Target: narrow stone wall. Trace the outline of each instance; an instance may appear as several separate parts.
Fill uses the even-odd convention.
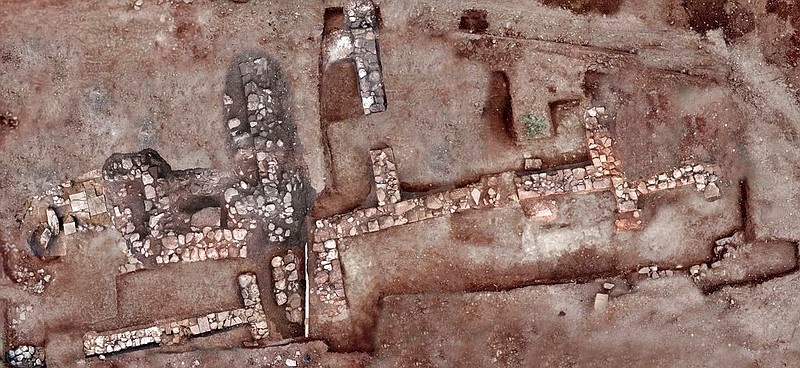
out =
[[[161,345],[179,344],[190,338],[246,324],[250,326],[253,340],[259,340],[269,336],[268,323],[263,308],[255,275],[248,273],[238,275],[238,283],[243,301],[244,308],[218,312],[171,322],[157,323],[148,327],[101,334],[94,332],[89,332],[84,335],[84,356],[90,356],[103,355],[156,344]]]
[[[351,56],[355,64],[362,103],[365,114],[386,111],[386,97],[383,85],[377,41],[378,35],[378,27],[374,4],[368,0],[352,0],[347,2],[343,8],[345,19],[346,27],[352,35],[353,43],[353,50]]]
[[[372,163],[373,176],[376,188],[376,194],[379,206],[396,203],[401,200],[400,191],[400,183],[397,175],[393,152],[391,148],[385,148],[383,149],[370,151],[370,156]]]

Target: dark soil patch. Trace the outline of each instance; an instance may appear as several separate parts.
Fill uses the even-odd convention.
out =
[[[600,89],[601,82],[605,74],[596,71],[588,70],[584,73],[584,79],[582,85],[584,91],[587,96],[592,97],[597,96]]]
[[[18,118],[9,112],[4,112],[6,113],[0,114],[0,131],[3,129],[14,129],[18,127],[19,123]]]
[[[488,14],[486,10],[468,9],[463,12],[459,24],[459,29],[471,33],[485,33],[489,26],[487,19]]]
[[[558,7],[569,10],[577,14],[597,13],[599,14],[610,15],[615,14],[620,10],[621,0],[540,0],[545,6]]]
[[[689,16],[688,21],[691,29],[701,34],[714,29],[723,28],[726,41],[732,41],[752,31],[755,27],[753,15],[749,10],[733,1],[719,0],[684,0],[683,5]]]

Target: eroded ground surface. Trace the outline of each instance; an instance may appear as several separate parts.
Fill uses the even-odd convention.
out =
[[[800,5],[788,0],[606,1],[475,2],[394,0],[375,1],[375,17],[349,18],[346,9],[366,10],[343,1],[135,1],[65,2],[6,1],[0,7],[0,256],[0,343],[3,351],[26,352],[56,367],[191,367],[268,366],[379,367],[522,366],[541,367],[673,366],[792,367],[799,361],[797,276],[800,198],[800,68]],[[95,353],[84,342],[153,326],[166,326],[162,339],[125,352]],[[119,157],[154,149],[170,170],[136,170]],[[101,170],[112,162],[130,175],[113,184]],[[61,230],[46,253],[36,246],[53,227]],[[241,64],[245,59],[264,66],[265,74]],[[53,193],[62,193],[69,203],[53,203]],[[153,253],[145,252],[145,239],[153,240]],[[561,193],[548,183],[574,188]],[[122,217],[137,223],[130,232]]]

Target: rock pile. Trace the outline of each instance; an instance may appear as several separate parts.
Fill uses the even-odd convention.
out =
[[[380,59],[377,46],[378,30],[377,19],[374,4],[369,0],[349,0],[343,8],[346,28],[351,33],[353,41],[353,50],[351,56],[355,65],[364,114],[386,111],[386,98],[382,79]]]
[[[300,288],[303,273],[301,268],[298,267],[299,259],[290,249],[284,257],[276,256],[271,260],[272,272],[274,283],[274,294],[277,305],[281,306],[285,306],[285,313],[287,320],[293,323],[300,323],[304,321],[304,316],[303,307],[304,303]]]
[[[370,156],[372,163],[373,176],[376,187],[376,193],[379,206],[384,206],[388,204],[393,204],[399,202],[401,198],[399,182],[394,161],[393,152],[391,148],[385,148],[383,149],[370,151]]]
[[[17,347],[16,349],[11,349],[6,352],[6,361],[11,368],[31,368],[46,367],[44,349],[40,347],[25,345]]]
[[[250,325],[253,340],[261,340],[269,335],[269,327],[263,308],[255,275],[246,273],[238,276],[238,283],[243,300],[244,308],[218,312],[172,322],[160,323],[144,328],[101,334],[94,332],[89,332],[84,335],[84,356],[102,355],[154,344],[164,345],[180,343],[187,339],[206,334],[245,324]]]
[[[737,247],[738,248],[745,243],[745,234],[739,230],[731,236],[719,239],[715,241],[715,245],[713,249],[713,260],[710,264],[704,263],[698,265],[694,265],[689,268],[689,273],[696,281],[700,278],[705,276],[709,268],[714,269],[720,267],[723,259],[732,258],[736,258]]]
[[[122,274],[136,271],[144,268],[144,266],[139,259],[134,256],[130,251],[128,247],[126,242],[124,240],[117,243],[118,249],[125,255],[126,259],[126,263],[118,267],[120,273]]]

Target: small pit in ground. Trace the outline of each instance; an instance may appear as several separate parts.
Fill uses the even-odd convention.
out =
[[[342,7],[332,7],[330,8],[326,8],[324,12],[323,37],[327,36],[338,30],[342,30],[345,28],[344,25],[345,19]]]
[[[514,140],[513,117],[509,80],[507,74],[503,71],[494,71],[490,75],[487,97],[482,113],[482,116],[501,140]]]
[[[484,33],[488,30],[489,24],[487,20],[487,16],[488,14],[486,10],[474,9],[468,9],[463,11],[459,24],[459,29],[471,33]]]
[[[551,125],[552,130],[551,134],[554,135],[558,134],[558,128],[562,120],[565,119],[565,115],[573,112],[571,111],[579,106],[579,100],[567,99],[554,101],[548,103],[550,115]]]

